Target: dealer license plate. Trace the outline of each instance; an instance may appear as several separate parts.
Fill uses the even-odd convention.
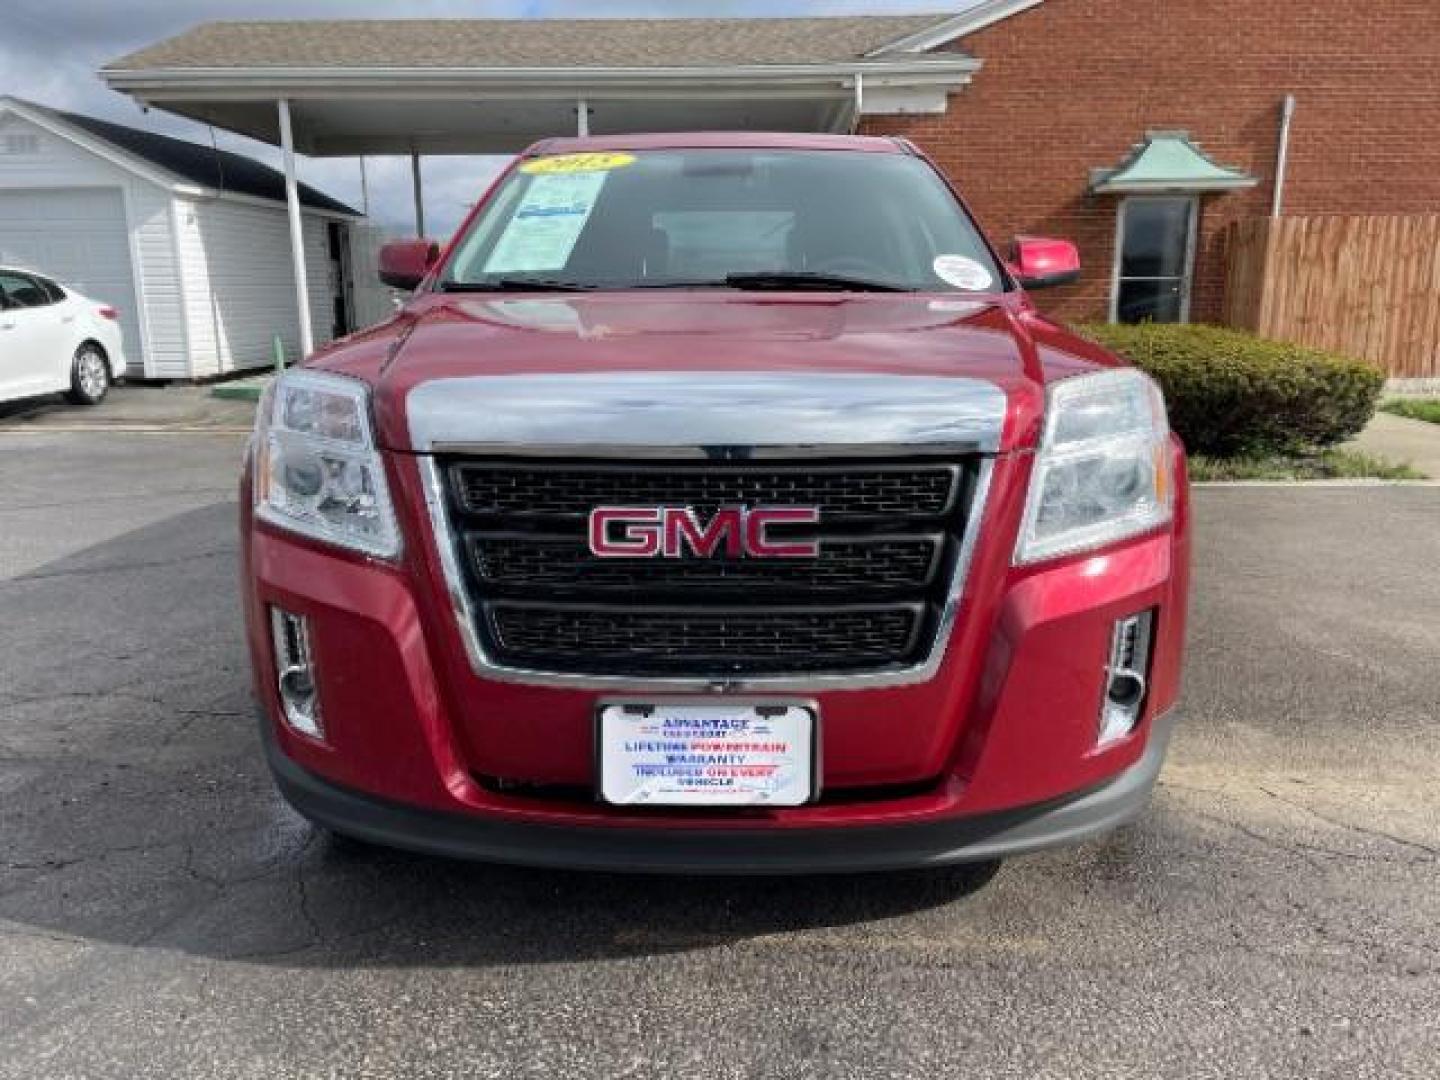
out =
[[[810,800],[815,790],[815,712],[809,707],[796,705],[614,704],[602,708],[597,726],[602,799],[620,805],[755,806],[797,806]]]

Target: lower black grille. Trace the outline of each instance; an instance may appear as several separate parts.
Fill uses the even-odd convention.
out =
[[[473,535],[469,538],[472,564],[480,578],[499,593],[520,594],[581,589],[696,590],[722,591],[740,588],[870,594],[922,589],[930,582],[940,563],[945,535],[825,538],[821,555],[816,558],[765,559],[699,558],[639,560],[594,558],[583,540],[571,537]]]
[[[540,672],[725,679],[756,675],[875,672],[914,665],[930,654],[953,578],[978,474],[978,459],[645,462],[631,466],[611,461],[493,458],[441,458],[447,502],[476,626],[486,652],[498,664]],[[721,544],[713,556],[698,556],[688,544],[674,557],[600,558],[590,553],[586,527],[591,510],[606,506],[687,510],[703,523],[720,507],[818,507],[818,525],[784,524],[774,537],[786,541],[818,539],[818,555],[800,558],[734,556]]]
[[[641,668],[648,672],[687,672],[700,662],[711,672],[765,673],[798,670],[826,670],[887,661],[909,652],[920,624],[920,606],[802,612],[761,609],[699,612],[687,609],[583,609],[498,604],[492,609],[498,643],[508,653],[549,656],[566,660],[578,670],[608,671]]]

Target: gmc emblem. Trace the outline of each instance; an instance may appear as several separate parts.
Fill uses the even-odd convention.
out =
[[[690,554],[706,559],[721,551],[729,558],[816,558],[819,553],[819,540],[771,540],[768,529],[775,524],[817,524],[821,518],[818,507],[740,507],[720,508],[708,522],[702,522],[693,509],[678,507],[598,507],[589,516],[589,545],[591,553],[600,558],[680,558]]]

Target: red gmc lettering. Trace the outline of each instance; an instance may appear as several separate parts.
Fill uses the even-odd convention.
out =
[[[818,541],[814,539],[783,542],[770,540],[766,532],[771,524],[816,524],[819,520],[819,508],[796,508],[757,508],[750,511],[746,518],[746,547],[749,554],[756,557],[797,558],[814,558],[818,556]]]
[[[745,536],[743,520],[745,511],[737,506],[719,509],[707,526],[702,526],[693,510],[672,508],[664,510],[664,535],[663,554],[668,558],[683,557],[686,544],[697,557],[706,558],[713,556],[723,542],[726,555],[732,559],[742,556]]]
[[[609,558],[647,558],[659,555],[676,559],[690,554],[707,559],[722,551],[727,557],[816,558],[820,547],[816,539],[783,541],[770,539],[769,528],[773,525],[819,523],[819,509],[806,507],[722,508],[705,523],[689,508],[600,507],[592,511],[589,520],[589,548],[595,556]]]
[[[589,521],[589,544],[591,552],[598,557],[652,557],[660,551],[662,510],[658,508],[604,507],[592,510]],[[612,537],[611,523],[623,525],[621,538]]]

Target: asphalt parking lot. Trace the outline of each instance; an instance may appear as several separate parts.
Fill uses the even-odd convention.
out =
[[[1242,488],[1198,491],[1196,590],[1186,714],[1152,811],[1137,825],[1079,849],[1015,860],[973,892],[919,875],[854,879],[664,880],[524,871],[338,848],[317,837],[272,794],[252,726],[235,595],[234,482],[242,441],[232,435],[0,433],[0,1076],[7,1077],[873,1077],[1434,1077],[1440,1065],[1440,491],[1433,488]]]

